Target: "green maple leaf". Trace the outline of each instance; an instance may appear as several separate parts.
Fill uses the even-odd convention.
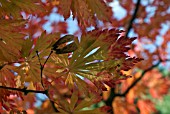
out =
[[[51,51],[52,44],[53,44],[56,39],[58,39],[60,34],[56,33],[47,35],[46,32],[43,32],[39,38],[38,37],[35,43],[34,42],[30,37],[26,39],[24,39],[20,52],[20,55],[23,60],[21,61],[24,61],[19,64],[21,65],[17,67],[13,70],[16,71],[21,77],[21,83],[28,82],[35,82],[39,83],[41,82],[41,78],[40,73],[41,75],[40,62],[43,63],[45,63],[44,62]],[[46,70],[47,72],[49,71],[47,70]],[[37,55],[38,53],[38,57]]]
[[[69,35],[60,38],[60,34],[58,33],[48,34],[47,36],[46,32],[43,32],[39,38],[38,37],[35,43],[34,42],[31,38],[24,39],[20,53],[23,60],[24,61],[20,63],[20,66],[16,67],[15,71],[21,76],[20,81],[21,79],[21,83],[28,82],[33,82],[40,83],[41,81],[41,70],[40,68],[46,60],[49,55],[51,52],[52,51],[56,51],[57,55],[59,53],[58,50],[60,50],[60,53],[65,53],[72,52],[76,47],[73,46],[73,49],[72,47],[69,43],[67,46],[66,43],[72,40],[73,39],[72,36],[74,37],[75,36],[71,35],[70,34],[71,38],[69,41]],[[45,69],[42,75],[49,76],[46,74],[55,75],[56,73],[56,69],[46,68]],[[74,43],[70,43],[72,44],[76,45]],[[49,62],[50,64],[50,59]],[[38,57],[37,55],[38,53]],[[40,63],[41,61],[41,65]]]
[[[59,74],[55,77],[65,77],[65,81],[69,86],[70,87],[74,85],[75,82],[79,87],[80,89],[83,84],[84,86],[83,81],[79,81],[84,78],[85,78],[89,80],[95,84],[99,89],[104,88],[104,84],[106,84],[112,87],[120,80],[128,77],[124,76],[121,72],[121,70],[128,70],[132,67],[135,66],[133,65],[141,60],[136,58],[131,58],[125,54],[130,48],[128,47],[132,42],[135,38],[131,38],[120,37],[120,35],[123,31],[112,29],[110,30],[95,30],[82,35],[81,37],[81,41],[79,43],[78,39],[74,39],[75,45],[76,43],[77,48],[73,53],[71,56],[67,54],[59,55],[53,55],[52,58],[57,66],[61,67],[55,71]]]
[[[81,110],[84,108],[89,107],[94,104],[95,95],[94,97],[93,95],[89,97],[84,99],[79,103],[77,103],[78,101],[78,92],[76,91],[74,91],[71,97],[70,102],[69,104],[68,101],[64,99],[60,101],[60,106],[56,109],[58,109],[60,113],[53,113],[56,114],[71,114],[69,113],[76,114],[106,114],[106,112],[104,112],[99,108],[98,108],[91,110]]]

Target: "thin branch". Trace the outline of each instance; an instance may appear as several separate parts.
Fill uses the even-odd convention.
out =
[[[40,57],[38,53],[38,51],[36,51],[39,61],[40,65],[41,75],[40,73],[41,77],[41,83],[44,89],[45,89],[43,82],[43,78],[42,75],[43,77],[43,72],[45,65],[53,52],[53,50],[51,50],[51,51],[44,63],[43,65],[41,62]],[[50,99],[50,95],[49,97],[48,91],[46,94],[49,99],[53,108],[55,112],[59,112],[55,106],[55,102],[51,100]]]
[[[144,76],[148,71],[150,71],[156,67],[162,62],[160,61],[158,62],[154,65],[153,65],[147,69],[142,72],[141,76],[132,83],[125,92],[121,95],[119,96],[124,96],[137,84]]]
[[[17,91],[22,92],[26,95],[29,93],[41,93],[47,95],[47,90],[42,91],[34,90],[27,90],[27,88],[19,89],[21,88],[15,88],[3,86],[0,86],[1,89],[12,90],[13,90]]]
[[[15,88],[3,86],[0,86],[0,89],[4,89],[9,90],[18,91],[24,93],[24,95],[27,95],[29,93],[38,93],[45,94],[49,99],[51,103],[53,108],[55,111],[56,112],[58,112],[57,108],[55,106],[55,102],[51,100],[50,99],[48,92],[48,90],[41,91],[35,90],[27,90],[27,88],[19,89],[21,88]]]
[[[131,89],[141,80],[148,71],[150,71],[158,66],[160,63],[170,61],[170,59],[166,59],[164,60],[160,60],[154,65],[153,65],[147,69],[142,72],[141,76],[132,83],[124,93],[120,94],[115,94],[115,96],[119,96],[122,97],[126,96]]]
[[[51,51],[44,63],[43,65],[41,62],[40,57],[38,53],[38,51],[36,51],[36,55],[37,54],[40,65],[40,69],[41,73],[40,72],[41,79],[41,83],[43,88],[45,89],[43,81],[43,73],[44,67],[52,53],[53,53],[52,49]]]
[[[128,37],[128,35],[132,27],[134,21],[137,15],[138,10],[140,5],[141,0],[138,0],[136,4],[136,7],[131,19],[129,23],[125,37]]]
[[[40,57],[38,53],[38,51],[36,51],[36,55],[37,54],[40,65],[41,68],[43,66],[41,62]]]
[[[51,100],[50,101],[52,106],[55,112],[59,112],[55,105],[55,102]]]
[[[51,51],[43,65],[43,69],[44,67],[52,53],[53,53],[52,49]]]
[[[43,76],[42,78],[43,74],[43,68],[44,68],[41,62],[40,57],[38,53],[38,51],[36,51],[36,55],[37,54],[40,65],[40,70],[41,74],[40,72],[41,80],[41,84],[44,89],[45,89],[43,82]]]

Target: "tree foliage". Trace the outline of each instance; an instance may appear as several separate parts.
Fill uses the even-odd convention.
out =
[[[0,0],[0,7],[0,59],[0,113],[7,113],[28,114],[39,113],[44,114],[48,113],[55,114],[116,114],[124,113],[129,114],[149,114],[158,112],[153,101],[150,97],[156,99],[161,99],[164,95],[168,94],[170,84],[168,75],[163,75],[160,68],[166,69],[169,59],[168,45],[170,34],[169,28],[170,22],[169,4],[168,0],[141,1],[125,0],[115,1],[117,0],[32,0]],[[114,9],[117,5],[111,6],[115,3],[126,11],[126,16],[118,20],[115,15],[117,13]],[[69,33],[69,29],[75,28],[76,26],[69,27],[70,23],[70,19],[75,22],[76,20],[78,30],[73,33]],[[62,20],[50,22],[55,17],[49,17],[52,15],[58,15]],[[44,27],[47,23],[50,23],[50,28]],[[40,98],[44,95],[45,99]],[[159,41],[163,39],[161,43]],[[134,35],[129,35],[131,33]]]

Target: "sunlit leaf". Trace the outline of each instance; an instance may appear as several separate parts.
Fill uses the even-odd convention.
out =
[[[128,70],[133,67],[135,63],[140,61],[142,59],[130,58],[124,53],[130,49],[126,47],[130,45],[134,39],[124,38],[126,37],[120,37],[119,39],[119,35],[124,31],[120,31],[115,29],[110,29],[112,30],[102,30],[104,31],[95,30],[82,35],[81,38],[80,42],[77,44],[77,48],[73,53],[69,59],[69,56],[65,54],[63,58],[62,56],[62,60],[57,57],[59,57],[58,55],[54,56],[53,57],[54,62],[55,61],[57,65],[61,66],[63,70],[61,70],[65,72],[65,75],[61,75],[66,78],[66,83],[69,85],[73,85],[73,84],[77,79],[77,77],[87,78],[88,79],[94,83],[96,83],[97,87],[104,84],[104,83],[112,87],[116,84],[118,80],[126,79],[127,77],[123,75],[120,71],[121,70]],[[116,49],[116,53],[114,50],[112,49]],[[65,64],[66,62],[64,61],[69,61]]]

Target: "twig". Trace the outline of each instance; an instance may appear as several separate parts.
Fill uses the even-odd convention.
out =
[[[52,106],[55,112],[59,112],[56,107],[55,104],[55,102],[51,100],[50,101]]]
[[[154,65],[153,65],[147,69],[142,72],[141,76],[132,83],[124,93],[119,96],[124,96],[138,83],[144,76],[146,72],[147,74],[147,72],[152,70],[154,68],[158,66],[161,62],[160,60],[159,62],[158,62]]]
[[[126,96],[131,89],[141,80],[148,71],[150,71],[159,65],[160,63],[170,61],[170,59],[165,59],[167,60],[160,60],[154,65],[153,65],[147,69],[142,72],[141,76],[132,83],[124,93],[120,94],[115,94],[115,96],[119,96],[122,97]]]
[[[137,15],[138,9],[139,9],[140,1],[142,0],[138,0],[136,4],[136,7],[132,17],[129,23],[125,37],[128,37],[128,35],[132,27],[134,21]]]
[[[25,94],[23,95],[27,95],[29,93],[38,93],[45,94],[49,99],[51,103],[53,108],[55,111],[55,112],[59,112],[55,106],[55,102],[51,100],[50,99],[48,92],[48,90],[41,91],[35,90],[27,90],[27,88],[26,87],[22,89],[18,88],[7,87],[5,86],[0,86],[0,89],[12,90],[22,92]]]
[[[51,50],[51,51],[43,65],[43,69],[44,67],[52,53],[53,53],[53,50]]]
[[[37,54],[40,65],[40,69],[41,73],[40,72],[41,79],[41,83],[43,88],[45,89],[45,87],[43,81],[43,73],[44,67],[52,53],[53,53],[52,49],[51,51],[44,63],[43,65],[41,62],[40,57],[38,53],[38,51],[36,51],[36,55]]]
[[[43,72],[43,68],[44,68],[41,62],[40,57],[38,53],[38,51],[36,51],[36,55],[37,54],[40,65],[40,70],[41,74],[40,72],[41,80],[41,84],[43,88],[45,88],[43,82],[43,76],[42,78]]]
[[[106,105],[112,107],[112,102],[114,101],[115,97],[125,97],[132,88],[142,79],[147,72],[153,69],[159,65],[160,63],[170,61],[170,59],[165,59],[167,60],[160,60],[154,65],[153,65],[147,69],[143,71],[140,77],[132,83],[132,85],[128,87],[128,88],[125,92],[121,94],[119,93],[115,93],[114,88],[111,89],[111,92],[109,98],[105,101]],[[112,113],[114,113],[114,108],[112,108]]]
[[[34,90],[27,90],[27,88],[19,89],[21,88],[15,88],[3,86],[0,86],[1,89],[13,90],[23,92],[25,96],[26,95],[29,93],[41,93],[47,95],[48,91],[47,93],[47,90],[42,91]]]
[[[44,64],[41,63],[39,53],[38,55],[38,51],[36,51],[39,61],[40,65],[41,75],[40,73],[41,77],[41,83],[44,89],[45,89],[43,82],[43,76],[42,78],[43,72],[45,65],[53,52],[53,50],[51,50],[51,51],[44,63]],[[50,101],[52,106],[55,112],[59,112],[55,106],[55,102],[51,100]],[[50,99],[50,97],[48,93],[46,94],[49,99]]]
[[[38,53],[38,51],[36,51],[36,53],[38,57],[39,62],[41,67],[43,66],[41,62],[40,57]]]

